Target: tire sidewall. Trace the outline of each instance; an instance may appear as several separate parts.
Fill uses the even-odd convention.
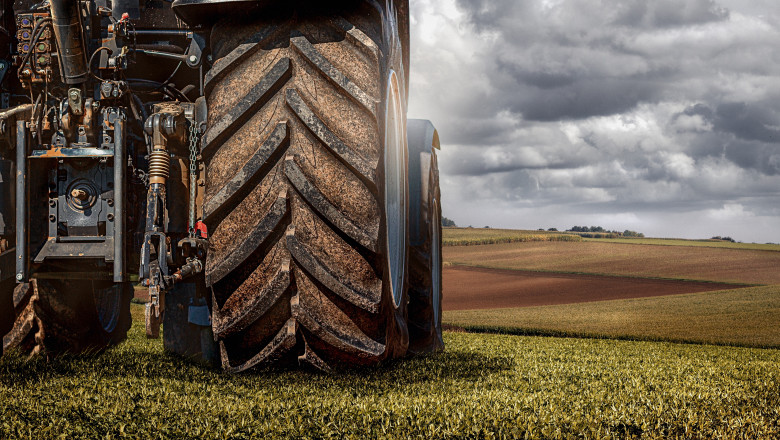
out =
[[[435,249],[438,251],[439,259],[438,263],[434,260],[432,252],[430,262],[432,282],[434,277],[438,278],[438,289],[435,289],[433,282],[431,284],[432,307],[435,308],[434,312],[433,331],[435,338],[436,349],[443,348],[442,321],[443,283],[442,248],[441,195],[439,182],[437,158],[435,149],[431,148],[431,163],[429,177],[428,222],[430,226],[429,234],[431,252]],[[433,237],[438,237],[438,240],[434,240]],[[433,299],[438,295],[438,300]]]
[[[402,118],[401,159],[403,169],[404,185],[408,181],[409,171],[408,151],[406,139],[406,109],[405,70],[403,64],[403,55],[394,11],[391,2],[387,2],[382,9],[382,39],[383,55],[381,61],[381,70],[382,80],[381,85],[382,101],[379,106],[380,135],[383,153],[377,167],[377,184],[379,189],[381,218],[380,223],[380,253],[382,261],[382,277],[383,281],[382,308],[393,312],[381,314],[388,319],[386,327],[387,358],[395,358],[403,356],[406,352],[409,344],[409,333],[407,324],[408,310],[409,222],[409,190],[404,191],[404,212],[402,217],[406,222],[403,250],[405,254],[402,280],[399,284],[402,290],[397,307],[393,297],[391,274],[389,270],[389,254],[387,228],[388,213],[385,208],[386,192],[385,183],[385,160],[384,156],[387,114],[386,108],[389,92],[389,81],[392,71],[397,76],[398,92]]]

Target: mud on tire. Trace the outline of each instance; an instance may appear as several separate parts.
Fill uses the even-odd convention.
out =
[[[116,284],[89,280],[33,280],[29,283],[19,284],[13,289],[12,303],[14,318],[13,326],[3,337],[3,351],[15,350],[30,355],[40,354],[53,355],[68,353],[99,352],[124,340],[131,324],[131,319],[129,307],[132,288],[129,283]]]
[[[330,2],[322,12],[312,8],[267,11],[258,19],[217,23],[212,32],[215,65],[207,75],[208,129],[204,137],[203,155],[208,167],[204,214],[211,233],[205,280],[212,290],[212,319],[224,369],[237,372],[268,362],[305,363],[324,370],[341,364],[366,365],[405,355],[407,347],[405,270],[406,248],[406,193],[385,187],[385,109],[388,78],[395,71],[399,113],[405,117],[404,73],[397,29],[383,7],[370,2],[358,2],[337,12]],[[388,245],[386,200],[397,200],[404,220],[400,246],[400,276],[392,283],[389,260],[394,255]],[[402,180],[406,175],[405,126],[400,126],[403,138],[399,146],[389,144],[399,161]]]

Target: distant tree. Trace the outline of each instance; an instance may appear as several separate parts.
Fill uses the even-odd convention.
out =
[[[625,237],[635,237],[639,238],[644,237],[644,234],[629,230],[626,230],[621,234]]]
[[[717,240],[726,241],[734,243],[735,241],[734,239],[728,236],[720,237],[722,236],[715,236],[710,239],[715,240]]]
[[[557,228],[551,227],[553,228],[548,228],[548,231],[552,231],[556,232],[558,231]]]
[[[448,218],[444,217],[442,217],[442,226],[445,227],[455,227],[457,226],[454,221]]]
[[[536,230],[540,231],[544,231],[544,228],[539,228]]]
[[[484,226],[485,229],[490,229],[490,226],[486,226],[488,225]]]
[[[591,226],[589,230],[591,232],[606,232],[603,227],[599,226]]]

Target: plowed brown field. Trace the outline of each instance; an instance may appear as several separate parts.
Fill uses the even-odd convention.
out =
[[[443,307],[444,311],[459,310],[486,309],[566,304],[619,299],[672,295],[728,289],[733,289],[735,285],[717,283],[645,279],[591,275],[561,274],[456,266],[444,267],[443,278]]]
[[[637,245],[595,242],[529,242],[474,246],[447,246],[443,248],[443,261],[467,265],[507,269],[541,270],[641,277],[651,277],[752,284],[780,284],[780,252],[681,246],[667,246]]]

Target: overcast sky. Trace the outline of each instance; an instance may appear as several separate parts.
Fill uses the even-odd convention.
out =
[[[599,225],[609,229],[632,229],[656,237],[708,238],[717,234],[748,242],[780,242],[780,6],[777,1],[695,0],[620,1],[588,0],[411,0],[412,57],[409,117],[431,119],[439,131],[442,144],[440,159],[443,214],[461,226],[566,229],[574,225]]]

